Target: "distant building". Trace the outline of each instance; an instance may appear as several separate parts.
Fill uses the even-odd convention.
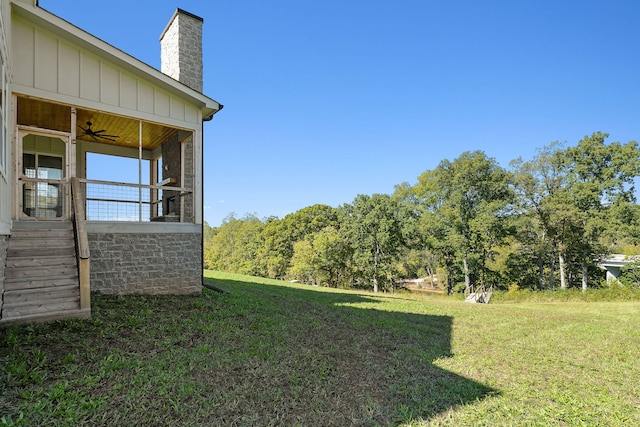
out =
[[[601,268],[606,269],[606,279],[608,283],[610,283],[617,279],[621,275],[623,267],[629,263],[634,262],[640,261],[640,256],[628,256],[620,254],[613,254],[602,258],[597,264]]]

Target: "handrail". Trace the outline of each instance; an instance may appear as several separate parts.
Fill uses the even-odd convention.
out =
[[[28,182],[34,182],[52,184],[63,184],[66,182],[62,179],[53,179],[33,178],[27,177],[23,175],[23,176],[19,177],[20,182],[21,181]]]
[[[74,217],[77,236],[78,252],[80,258],[85,259],[90,259],[90,254],[88,240],[85,224],[85,219],[82,190],[80,186],[79,178],[72,177],[71,181]]]
[[[78,182],[92,184],[98,184],[129,187],[136,188],[143,188],[160,190],[173,191],[179,191],[183,193],[188,194],[192,193],[192,190],[186,187],[182,187],[163,185],[157,185],[141,184],[137,184],[121,182],[108,181],[87,179],[83,178],[76,178]]]
[[[90,253],[87,233],[85,225],[84,200],[79,179],[75,177],[70,178],[71,183],[72,203],[74,224],[76,232],[76,245],[78,253],[78,262],[80,289],[80,307],[84,310],[90,310]]]

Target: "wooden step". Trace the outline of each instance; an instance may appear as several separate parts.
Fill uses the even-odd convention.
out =
[[[73,228],[67,229],[12,229],[11,234],[12,238],[18,238],[20,239],[36,237],[36,238],[40,236],[45,235],[56,238],[66,237],[73,234]]]
[[[39,248],[36,247],[32,248],[14,248],[10,246],[7,252],[7,258],[22,258],[29,257],[52,256],[60,255],[69,256],[75,256],[75,247],[72,245],[68,246],[51,248],[49,247]]]
[[[32,248],[45,247],[49,248],[73,246],[75,242],[73,235],[59,236],[51,236],[47,234],[43,234],[43,235],[27,237],[17,237],[12,235],[9,239],[8,244],[9,248]]]
[[[77,262],[74,256],[61,256],[57,253],[56,255],[35,257],[34,256],[22,257],[12,257],[7,259],[6,268],[34,268],[54,266],[67,266],[71,265],[76,266]]]
[[[77,285],[73,284],[70,285],[58,286],[43,288],[34,288],[10,290],[5,291],[4,296],[4,300],[5,304],[25,303],[28,302],[42,300],[49,300],[69,298],[75,298],[79,297],[79,290]]]
[[[11,226],[12,232],[16,231],[27,230],[72,230],[73,226],[71,221],[51,220],[40,220],[32,221],[28,220],[26,221],[13,221]]]
[[[80,299],[78,295],[77,297],[58,298],[47,300],[41,300],[18,302],[4,302],[2,309],[2,313],[3,317],[8,319],[17,317],[21,317],[29,315],[68,310],[80,310]]]
[[[12,317],[8,318],[4,317],[0,320],[0,325],[5,326],[12,325],[25,324],[37,322],[47,322],[56,320],[60,320],[76,318],[81,319],[88,319],[91,317],[91,313],[90,309],[73,309],[71,310],[65,310],[42,313],[38,313],[16,317]]]
[[[52,278],[65,277],[63,278],[77,276],[77,268],[73,265],[63,265],[61,266],[46,266],[35,268],[31,267],[13,268],[7,268],[5,271],[5,280],[20,279],[27,279],[31,278],[35,279],[42,278]]]
[[[45,236],[40,238],[20,239],[9,238],[8,249],[20,250],[25,249],[31,250],[38,249],[52,249],[56,250],[60,248],[72,248],[75,246],[75,242],[73,238],[63,239],[58,238],[52,239]]]
[[[22,221],[13,223],[7,250],[1,323],[24,323],[77,317],[82,318],[90,318],[90,310],[80,310],[80,292],[74,233],[70,222],[39,221],[33,222]]]
[[[25,289],[41,289],[53,287],[72,285],[78,286],[78,279],[77,275],[66,277],[49,278],[29,279],[14,279],[5,281],[5,291]]]

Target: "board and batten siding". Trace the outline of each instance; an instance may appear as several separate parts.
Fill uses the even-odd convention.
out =
[[[197,107],[169,92],[144,80],[125,69],[26,20],[14,15],[12,30],[12,38],[13,51],[21,53],[13,56],[14,92],[45,98],[73,105],[195,129],[201,122],[201,113]]]

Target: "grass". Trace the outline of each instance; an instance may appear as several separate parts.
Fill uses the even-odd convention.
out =
[[[379,295],[331,290],[249,277],[207,272],[208,282],[231,293],[221,294],[206,290],[195,296],[93,296],[91,321],[78,320],[0,329],[0,425],[147,425],[302,426],[551,425],[640,425],[640,302],[527,302],[474,305],[450,298]]]

